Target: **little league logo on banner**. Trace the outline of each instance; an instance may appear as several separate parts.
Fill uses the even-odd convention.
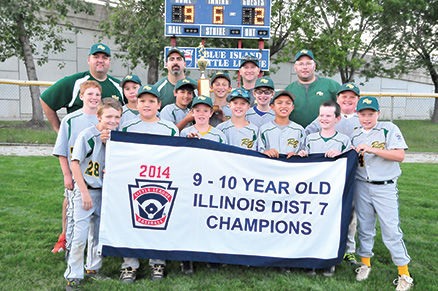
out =
[[[112,132],[106,151],[106,171],[103,188],[100,234],[100,247],[103,255],[174,260],[185,260],[263,266],[283,266],[309,268],[324,268],[340,262],[344,254],[352,203],[352,191],[358,155],[352,150],[334,159],[325,158],[321,155],[312,155],[306,158],[294,157],[290,158],[270,159],[259,153],[206,140],[191,139],[134,133]]]

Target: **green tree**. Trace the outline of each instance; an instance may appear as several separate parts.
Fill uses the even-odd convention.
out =
[[[289,17],[285,19],[286,27],[293,28],[294,32],[290,36],[290,40],[284,49],[280,52],[277,62],[289,61],[294,57],[291,53],[303,48],[308,48],[314,52],[317,63],[317,68],[326,75],[340,74],[343,83],[353,81],[355,75],[361,67],[368,62],[367,54],[373,52],[377,45],[377,40],[383,31],[379,26],[379,20],[382,14],[381,0],[328,0],[324,1],[310,0],[299,0],[289,3]]]
[[[423,69],[430,75],[434,88],[434,92],[438,94],[438,74],[437,70],[438,54],[438,0],[386,0],[384,4],[384,12],[380,24],[384,33],[380,38],[380,52],[388,52],[378,54],[375,56],[372,70],[365,70],[371,77],[382,73],[390,76],[394,76],[414,70]],[[432,116],[432,122],[438,123],[438,98],[435,98],[434,109]]]
[[[35,64],[35,58],[34,56],[37,51],[37,44],[41,44],[38,53],[37,65],[47,62],[49,52],[61,52],[65,50],[64,46],[69,40],[62,36],[62,32],[66,29],[71,30],[72,26],[67,17],[68,13],[75,13],[85,12],[91,14],[93,6],[81,0],[1,0],[0,5],[0,61],[2,62],[9,58],[14,56],[24,61],[27,74],[28,80],[38,80]],[[43,112],[39,101],[40,91],[38,86],[30,86],[30,90],[32,101],[32,118],[27,125],[41,127],[45,127]]]

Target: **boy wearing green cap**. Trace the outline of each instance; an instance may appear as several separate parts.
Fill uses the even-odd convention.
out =
[[[137,75],[127,75],[122,79],[121,86],[123,90],[123,96],[127,99],[128,103],[123,106],[123,111],[122,116],[120,121],[120,125],[123,126],[123,124],[133,119],[137,119],[139,114],[137,108],[137,94],[139,89],[141,85],[141,81]]]
[[[174,91],[175,99],[175,103],[169,104],[162,109],[160,113],[160,118],[171,122],[175,124],[178,129],[181,130],[189,125],[193,121],[193,117],[192,113],[188,107],[191,102],[192,102],[194,94],[194,90],[197,89],[197,85],[196,81],[190,78],[185,78],[180,80],[176,83]]]
[[[370,260],[373,255],[374,238],[376,231],[376,216],[379,218],[383,242],[390,252],[393,262],[398,268],[399,277],[394,282],[397,286],[396,290],[409,290],[413,284],[413,280],[410,276],[408,269],[409,257],[403,239],[403,234],[399,226],[400,222],[399,214],[397,180],[401,173],[399,163],[403,161],[407,145],[398,127],[390,122],[377,122],[380,113],[378,101],[375,97],[362,97],[357,103],[357,110],[361,127],[354,130],[351,141],[354,148],[359,154],[359,167],[357,168],[354,201],[359,224],[358,229],[359,248],[357,252],[361,257],[360,267],[356,271],[356,281],[362,281],[368,278],[371,270]]]
[[[221,130],[225,135],[229,145],[231,145],[250,150],[257,150],[257,146],[258,128],[245,119],[245,115],[250,107],[250,99],[248,91],[243,89],[234,89],[228,97],[229,105],[232,112],[232,116],[230,120],[224,122],[218,125],[217,129]]]
[[[254,124],[258,127],[261,127],[262,125],[274,120],[275,118],[275,113],[270,106],[270,102],[275,93],[274,83],[271,78],[267,77],[262,77],[257,79],[255,85],[253,93],[257,101],[255,105],[247,111],[246,115],[246,119],[250,122]]]
[[[275,113],[275,120],[267,123],[260,127],[259,136],[259,151],[272,158],[278,158],[280,154],[285,154],[289,158],[294,155],[297,155],[300,150],[304,148],[304,142],[306,137],[304,128],[295,122],[289,120],[289,116],[294,108],[294,95],[288,91],[284,90],[276,93],[271,102],[271,107]]]
[[[213,108],[214,113],[210,119],[210,124],[215,127],[219,124],[230,119],[232,115],[231,110],[228,105],[227,97],[232,88],[231,85],[231,80],[228,74],[224,72],[218,72],[210,79],[210,86],[213,96],[214,101]]]
[[[209,124],[209,120],[213,113],[213,105],[212,101],[210,97],[201,95],[194,98],[192,105],[192,110],[195,124],[189,127],[182,130],[180,136],[184,137],[193,138],[206,139],[226,144],[227,140],[223,132],[213,127]]]

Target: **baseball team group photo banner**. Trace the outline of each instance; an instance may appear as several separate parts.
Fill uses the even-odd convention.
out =
[[[350,151],[334,159],[318,154],[304,158],[298,157],[271,159],[260,153],[206,140],[121,132],[112,132],[106,148],[106,167],[103,189],[99,245],[103,256],[114,256],[236,264],[259,266],[281,266],[309,268],[323,268],[340,263],[344,254],[352,206],[354,175],[357,163],[357,153]]]

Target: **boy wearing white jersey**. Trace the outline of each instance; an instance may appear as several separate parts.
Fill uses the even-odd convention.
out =
[[[161,105],[161,101],[157,89],[152,85],[145,85],[140,88],[137,97],[137,108],[139,112],[140,118],[139,120],[134,120],[122,128],[122,131],[127,132],[133,132],[173,136],[179,136],[179,130],[172,122],[158,118],[157,113]],[[129,258],[125,257],[121,269],[120,281],[127,283],[133,283],[136,278],[136,272],[140,266],[138,258]],[[165,260],[159,259],[150,259],[149,263],[151,267],[151,280],[161,280],[164,276],[165,264]]]
[[[70,168],[71,160],[71,156],[76,139],[80,132],[86,128],[97,124],[98,120],[96,114],[98,105],[101,98],[101,87],[99,83],[95,81],[86,81],[80,85],[80,92],[79,96],[83,103],[83,107],[80,109],[65,116],[62,121],[60,127],[53,152],[54,156],[58,157],[64,178],[64,183],[65,189],[62,216],[62,233],[52,251],[54,254],[63,250],[70,250],[73,227],[73,214],[72,203],[74,183]],[[69,258],[67,253],[66,258]]]
[[[231,80],[228,74],[224,72],[218,72],[210,79],[210,87],[213,94],[214,103],[213,106],[214,113],[210,119],[210,124],[214,127],[221,123],[230,119],[232,115],[231,110],[228,105],[227,97],[231,90]]]
[[[379,219],[383,242],[390,252],[393,263],[397,266],[399,277],[393,281],[397,286],[396,290],[409,290],[413,284],[413,280],[410,276],[408,269],[409,257],[403,239],[403,234],[399,226],[400,222],[399,214],[397,180],[401,173],[399,163],[403,161],[407,145],[398,127],[390,122],[377,122],[380,113],[378,101],[375,97],[363,97],[358,101],[357,110],[361,127],[354,131],[351,139],[353,147],[359,154],[359,165],[357,169],[354,199],[358,220],[358,230],[359,248],[357,252],[361,257],[361,265],[356,271],[356,280],[361,281],[367,279],[371,270],[370,258],[374,255],[372,251],[376,232],[376,215]]]
[[[182,130],[180,136],[184,137],[193,138],[206,139],[218,142],[227,144],[227,139],[223,132],[213,127],[209,124],[209,120],[213,113],[213,105],[212,101],[210,97],[201,95],[202,96],[195,97],[193,101],[192,106],[193,115],[195,120],[195,124],[189,127]]]
[[[335,130],[350,137],[354,129],[360,127],[360,125],[357,113],[355,111],[357,103],[360,97],[360,89],[353,83],[344,83],[338,91],[337,94],[337,102],[340,106],[341,110],[341,119],[336,125]],[[307,135],[311,133],[318,132],[322,129],[321,128],[317,117],[314,121],[305,128]]]
[[[171,122],[175,124],[180,131],[184,128],[190,125],[193,121],[193,117],[192,113],[188,107],[192,101],[194,96],[194,91],[197,87],[196,81],[190,78],[185,78],[178,81],[175,86],[174,93],[176,99],[175,103],[169,104],[162,109],[160,113],[160,118]]]
[[[127,99],[128,103],[123,106],[123,111],[122,116],[120,122],[120,126],[121,126],[131,120],[137,119],[139,114],[137,108],[137,96],[138,90],[141,86],[141,81],[137,75],[126,75],[122,80],[120,84],[123,90],[123,96]]]
[[[270,104],[271,100],[275,93],[274,83],[271,78],[267,77],[261,77],[256,80],[254,89],[253,94],[257,101],[255,105],[247,111],[246,116],[247,120],[255,125],[260,128],[263,125],[275,119],[275,112],[271,109]]]
[[[232,116],[230,120],[224,122],[218,125],[217,129],[221,130],[225,135],[229,145],[231,145],[250,150],[257,150],[257,140],[258,128],[246,120],[245,115],[250,107],[250,99],[248,91],[243,89],[236,89],[231,92],[228,98],[230,108],[232,112]]]
[[[259,151],[272,158],[278,158],[280,154],[286,154],[289,159],[292,155],[297,155],[300,150],[303,149],[306,135],[303,127],[295,122],[289,120],[289,116],[294,108],[294,95],[288,91],[284,90],[276,93],[271,102],[271,107],[275,113],[275,120],[265,124],[260,128],[259,135]]]
[[[99,107],[97,111],[97,116],[99,123],[83,130],[79,135],[74,145],[71,161],[71,169],[75,182],[73,200],[72,198],[74,213],[74,224],[71,248],[67,263],[67,267],[64,276],[67,281],[66,290],[72,290],[78,287],[79,282],[84,278],[84,252],[87,241],[87,236],[92,235],[88,239],[87,254],[87,258],[85,267],[87,276],[96,279],[103,279],[98,272],[102,265],[102,258],[97,254],[103,178],[103,171],[105,164],[105,147],[102,142],[100,136],[100,132],[104,130],[113,130],[117,128],[119,124],[122,111],[122,106],[117,100],[107,97]]]

